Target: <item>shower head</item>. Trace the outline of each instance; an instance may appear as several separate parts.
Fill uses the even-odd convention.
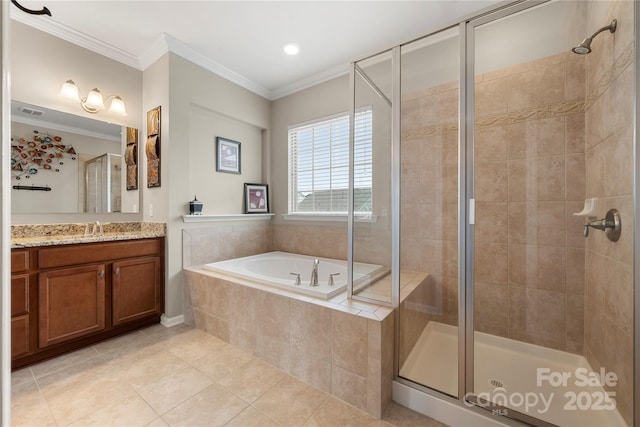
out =
[[[608,30],[612,33],[616,32],[617,25],[617,21],[615,18],[610,25],[603,27],[598,30],[591,36],[586,38],[578,45],[571,49],[573,52],[581,55],[591,53],[591,44],[594,38],[600,33],[604,31]]]

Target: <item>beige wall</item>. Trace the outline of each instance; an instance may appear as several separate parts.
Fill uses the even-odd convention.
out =
[[[169,96],[170,92],[169,61],[169,54],[166,54],[143,71],[143,109],[141,116],[143,123],[140,129],[139,146],[139,186],[142,190],[143,196],[142,205],[140,210],[143,214],[143,220],[165,222],[167,221],[169,192],[167,183],[170,157],[169,148],[169,136],[170,126],[169,119],[170,107]],[[147,112],[159,106],[161,107],[160,128],[160,179],[161,187],[147,188],[147,158],[145,152],[147,136]]]
[[[257,159],[270,143],[271,102],[174,54],[168,54],[162,60],[168,62],[162,66],[161,74],[168,76],[168,104],[163,104],[162,145],[163,158],[162,171],[162,187],[149,190],[149,194],[159,190],[157,198],[152,199],[161,209],[154,208],[154,220],[167,222],[166,304],[166,316],[171,317],[181,315],[183,311],[182,296],[182,239],[183,229],[202,228],[202,224],[185,224],[181,216],[188,213],[188,203],[199,190],[198,198],[204,202],[204,212],[231,213],[241,213],[242,209],[240,202],[244,183],[262,179],[261,165]],[[231,178],[228,174],[215,173],[215,158],[213,150],[218,135],[238,140],[247,139],[241,153],[249,164],[247,172]],[[237,191],[231,191],[228,199],[220,201],[221,206],[216,207],[218,203],[217,197],[224,194],[226,185],[233,185]],[[207,162],[210,168],[199,174],[190,168],[202,167]],[[214,223],[207,227],[218,228]],[[151,109],[156,105],[149,104]]]
[[[263,183],[262,174],[263,141],[262,129],[253,125],[191,103],[189,110],[189,141],[195,142],[188,169],[183,171],[189,175],[189,187],[193,193],[189,200],[196,196],[203,204],[203,214],[218,214],[243,213],[243,197],[244,183]],[[222,173],[216,171],[216,140],[218,136],[240,142],[241,174]]]
[[[61,111],[72,114],[142,129],[142,72],[138,70],[18,22],[11,21],[11,43],[12,99]],[[119,94],[126,104],[128,117],[113,116],[105,111],[95,114],[86,113],[78,103],[72,102],[58,95],[60,88],[67,79],[73,79],[79,87],[84,97],[92,87],[98,87],[105,97],[110,94]],[[18,224],[93,221],[97,219],[104,221],[124,221],[140,219],[141,214],[13,214],[12,222]]]
[[[585,355],[595,370],[602,366],[609,372],[615,372],[619,380],[618,386],[612,389],[616,394],[617,406],[627,422],[631,426],[633,401],[633,229],[635,225],[632,194],[633,190],[633,103],[634,73],[633,60],[634,2],[589,2],[588,23],[592,29],[611,21],[614,17],[618,19],[618,30],[612,35],[607,33],[600,36],[593,42],[593,52],[586,57],[587,102],[585,138],[586,158],[586,196],[599,198],[598,217],[603,217],[608,209],[616,208],[620,211],[623,226],[619,242],[610,242],[602,232],[592,232],[586,242],[585,325]]]

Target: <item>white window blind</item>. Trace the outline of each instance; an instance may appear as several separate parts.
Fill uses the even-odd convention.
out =
[[[289,191],[290,213],[346,213],[348,209],[349,165],[349,114],[320,120],[289,129]],[[372,109],[357,111],[355,115],[354,150],[354,211],[361,213],[371,213],[372,163]]]

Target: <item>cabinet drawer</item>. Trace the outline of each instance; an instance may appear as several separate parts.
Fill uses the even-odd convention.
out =
[[[39,267],[42,269],[91,263],[127,258],[160,254],[163,248],[163,239],[138,239],[136,240],[120,241],[97,243],[91,243],[43,248],[38,251]]]
[[[30,350],[29,345],[29,314],[17,317],[11,319],[11,354],[12,358],[18,357],[25,354],[29,353]]]
[[[29,313],[29,274],[23,274],[21,275],[13,275],[11,278],[11,315],[13,316]]]
[[[28,271],[29,267],[29,254],[28,250],[12,250],[11,255],[11,273],[18,273]]]

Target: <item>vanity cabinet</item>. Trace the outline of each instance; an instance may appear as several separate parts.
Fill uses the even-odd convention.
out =
[[[113,297],[113,325],[120,325],[161,312],[162,294],[157,284],[161,281],[161,266],[160,257],[146,257],[137,259],[122,261],[113,263],[112,283]]]
[[[87,266],[67,268],[57,270],[41,272],[38,277],[39,285],[38,295],[39,335],[39,348],[45,348],[55,344],[104,330],[106,321],[105,310],[105,272],[106,268],[105,263]]]
[[[31,348],[30,337],[30,325],[31,321],[30,310],[31,305],[30,298],[32,291],[30,288],[29,261],[29,250],[13,250],[11,256],[11,332],[12,358],[28,354]]]
[[[126,332],[159,322],[164,306],[163,264],[164,260],[164,238],[155,238],[36,247],[12,250],[12,365],[14,369],[65,353]]]

